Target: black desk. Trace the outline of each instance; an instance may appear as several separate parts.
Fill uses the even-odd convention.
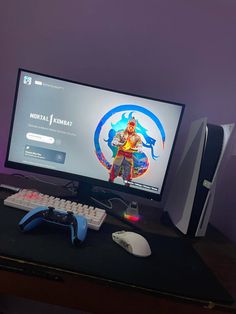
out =
[[[83,247],[79,251],[70,245],[67,233],[45,227],[28,235],[22,234],[14,227],[23,214],[21,211],[1,206],[1,226],[0,231],[2,275],[1,292],[14,294],[39,300],[82,309],[98,313],[121,313],[138,312],[156,313],[156,309],[162,307],[183,306],[179,300],[185,301],[184,308],[188,311],[194,313],[193,304],[187,304],[191,299],[199,313],[199,309],[205,310],[203,306],[212,305],[209,301],[221,303],[217,308],[233,309],[224,302],[228,296],[215,279],[214,275],[208,270],[192,247],[188,240],[181,240],[177,237],[167,237],[144,233],[151,245],[153,253],[150,259],[138,259],[127,253],[111,241],[111,232],[117,230],[117,225],[105,224],[100,232],[90,231]],[[8,280],[13,279],[19,281],[20,287],[14,289]],[[204,292],[205,284],[208,285],[209,291]],[[4,268],[16,272],[12,273],[4,271]],[[186,256],[186,261],[182,259],[182,255]],[[48,293],[47,298],[42,289]],[[6,223],[3,223],[2,218],[6,219]],[[196,242],[196,247],[201,242]],[[183,307],[180,312],[184,313]]]

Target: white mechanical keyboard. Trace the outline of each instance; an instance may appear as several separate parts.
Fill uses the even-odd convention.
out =
[[[85,216],[88,222],[88,226],[90,229],[99,230],[106,217],[106,213],[104,209],[96,208],[87,205],[74,202],[44,194],[34,191],[26,189],[22,189],[17,193],[11,195],[4,200],[4,205],[24,210],[29,211],[34,208],[39,207],[46,206],[46,207],[50,206],[60,210],[71,211],[75,214]]]

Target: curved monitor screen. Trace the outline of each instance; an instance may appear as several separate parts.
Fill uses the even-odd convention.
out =
[[[183,112],[184,106],[180,104],[128,94],[70,81],[20,69],[18,75],[14,109],[6,161],[6,166],[24,170],[72,179],[105,187],[138,194],[147,197],[160,200],[167,171],[177,132]]]

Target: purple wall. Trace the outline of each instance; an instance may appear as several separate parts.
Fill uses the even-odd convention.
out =
[[[0,171],[9,172],[3,165],[13,101],[17,69],[21,67],[53,75],[134,93],[185,103],[186,109],[168,181],[170,180],[181,151],[190,122],[206,115],[211,123],[227,123],[236,121],[236,94],[235,90],[236,76],[236,4],[235,0],[208,0],[200,1],[178,0],[101,0],[97,1],[65,0],[43,0],[39,1],[23,0],[0,1],[0,87],[0,104],[1,108],[0,125]],[[215,206],[211,221],[232,239],[236,241],[236,210],[234,193],[236,184],[236,131],[234,131],[221,168],[216,195]]]

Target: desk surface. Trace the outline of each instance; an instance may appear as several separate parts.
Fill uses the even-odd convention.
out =
[[[185,302],[193,302],[199,314],[199,307],[205,310],[206,302],[202,302],[193,298],[181,298],[174,295],[174,293],[168,293],[161,291],[157,294],[149,293],[148,289],[142,291],[130,285],[119,285],[115,280],[98,280],[96,277],[79,274],[73,271],[74,270],[65,272],[54,267],[52,273],[52,269],[48,268],[43,271],[38,266],[21,259],[9,259],[2,255],[1,260],[3,265],[8,266],[9,270],[14,270],[17,272],[11,273],[2,270],[1,285],[1,293],[13,293],[17,295],[36,299],[42,301],[55,303],[74,308],[79,308],[96,313],[106,313],[103,305],[102,308],[100,300],[106,296],[106,302],[109,304],[107,314],[112,312],[117,313],[126,310],[136,307],[136,312],[141,313],[145,306],[149,308],[148,314],[152,312],[154,305],[159,307],[166,306],[173,309],[174,303],[176,309],[176,302],[181,306],[183,306],[182,300],[187,311],[194,313],[193,304]],[[235,299],[236,293],[236,255],[235,246],[226,239],[218,232],[210,227],[206,237],[199,240],[192,240],[193,246],[226,289]],[[143,229],[158,230],[159,233],[177,238],[179,235],[170,227],[159,224],[157,229],[156,221],[159,221],[161,211],[150,207],[146,212],[150,215],[143,223]],[[31,188],[37,188],[44,192],[40,184],[19,178],[12,178],[8,176],[0,175],[1,183],[16,184],[20,186]],[[21,269],[28,270],[33,268],[35,277],[18,274]],[[217,309],[223,308],[230,311],[236,308],[234,304],[230,306],[220,304]],[[63,283],[55,278],[39,278],[48,273],[49,277],[54,274],[63,279]],[[19,287],[13,287],[8,280],[13,277],[19,282]],[[53,291],[47,297],[40,287],[41,285],[46,292],[53,286]],[[95,295],[93,305],[89,299],[88,294]],[[83,289],[79,289],[80,298],[78,299],[77,287],[83,287]],[[126,304],[117,302],[117,298],[121,298]],[[65,289],[69,289],[71,293],[65,293]],[[1,193],[1,197],[5,197],[4,193]],[[181,313],[185,313],[183,307]],[[54,189],[58,192],[58,187]],[[154,220],[152,215],[156,215]],[[53,195],[53,186],[51,189]],[[18,288],[23,286],[24,289]]]

